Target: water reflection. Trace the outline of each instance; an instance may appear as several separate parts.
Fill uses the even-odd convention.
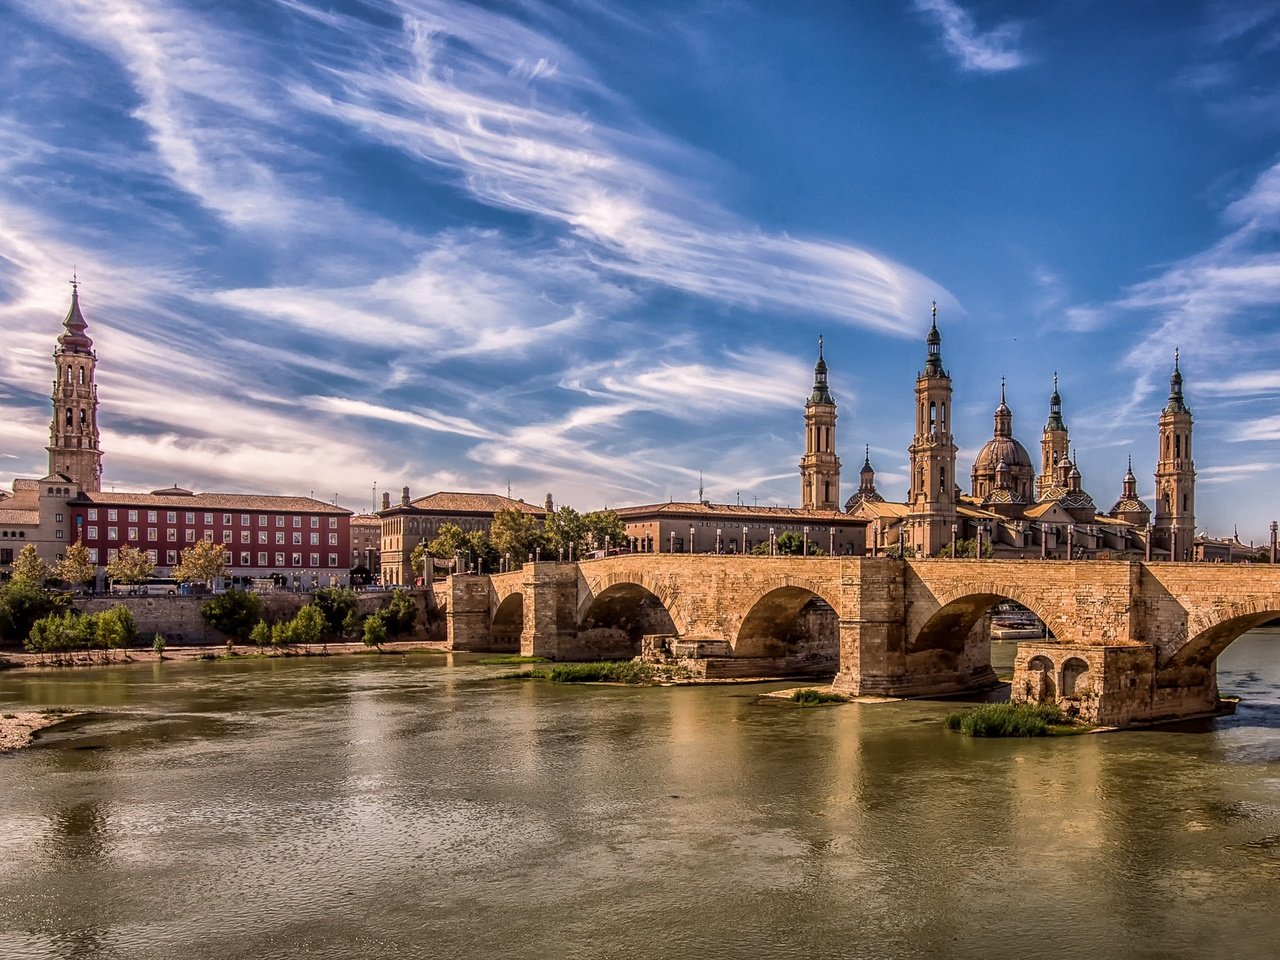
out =
[[[1272,907],[1280,890],[1280,759],[1274,732],[1280,689],[1274,630],[1236,643],[1223,658],[1221,687],[1248,697],[1236,716],[1177,729],[1044,741],[972,741],[944,731],[938,721],[952,704],[922,701],[805,710],[759,698],[760,687],[631,689],[515,683],[465,657],[142,665],[59,675],[0,677],[0,701],[112,707],[110,716],[49,737],[41,747],[0,761],[0,957],[248,958],[425,956],[604,957],[835,955],[877,957],[1098,956],[1199,957],[1228,945],[1235,956],[1270,957],[1280,932]]]

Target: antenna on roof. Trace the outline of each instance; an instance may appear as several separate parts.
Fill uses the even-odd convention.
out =
[[[507,496],[509,500],[511,497],[511,488],[510,475],[508,475],[507,482]]]
[[[372,486],[372,492],[373,496],[372,505],[372,512],[376,513],[378,508],[377,505],[377,485],[376,480]]]
[[[698,499],[699,503],[704,502],[703,472],[700,468],[699,474],[699,478]]]

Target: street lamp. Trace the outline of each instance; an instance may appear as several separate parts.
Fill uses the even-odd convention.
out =
[[[689,538],[688,553],[694,553],[694,544],[695,528],[691,525],[689,532]]]
[[[803,537],[802,550],[802,556],[808,556],[807,550],[810,531],[810,527],[804,525],[802,528]]]
[[[976,527],[976,544],[975,559],[982,559],[983,545],[983,535],[984,529],[983,525],[979,524]]]
[[[836,529],[834,526],[829,528],[829,556],[835,556],[835,537]]]
[[[715,551],[718,556],[722,552],[722,528],[717,528],[716,533],[716,544]]]
[[[741,552],[744,556],[746,553],[746,541],[748,529],[746,526],[743,526],[741,532]]]
[[[669,552],[673,554],[675,553],[675,535],[673,530],[669,534]]]
[[[1277,564],[1277,536],[1280,525],[1277,521],[1272,521],[1270,525],[1270,564]]]
[[[769,528],[770,548],[770,556],[774,556],[776,552],[776,545],[775,528],[771,527]]]
[[[951,557],[954,561],[956,557],[956,543],[958,532],[958,525],[953,523],[951,526],[951,532],[952,536],[951,543]]]
[[[606,535],[604,538],[604,545],[605,557],[607,558],[609,554],[610,542],[610,537]]]

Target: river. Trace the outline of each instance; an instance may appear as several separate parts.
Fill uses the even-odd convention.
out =
[[[495,679],[507,669],[440,654],[123,665],[64,672],[0,673],[0,707],[75,706],[103,712],[49,733],[33,748],[0,758],[0,958],[452,958],[899,957],[1275,958],[1280,947],[1280,630],[1268,629],[1239,639],[1220,659],[1221,690],[1246,697],[1235,716],[1147,731],[1022,741],[971,740],[941,728],[951,701],[912,701],[803,709],[759,696],[768,685],[640,688],[556,685]],[[996,644],[997,670],[1011,662],[1013,644]]]

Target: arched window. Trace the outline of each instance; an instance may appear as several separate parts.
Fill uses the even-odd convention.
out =
[[[917,493],[922,495],[925,491],[924,472],[924,466],[922,465],[918,467],[917,478]]]
[[[1174,440],[1175,454],[1175,458],[1181,458],[1181,435],[1175,435]]]
[[[79,367],[79,384],[83,385],[86,382],[85,369],[83,365]]]
[[[86,411],[81,409],[79,413],[79,425],[82,427],[86,426],[87,422]]]
[[[829,502],[831,498],[830,487],[830,481],[824,481],[824,496],[823,498],[824,502]]]
[[[73,412],[71,408],[66,408],[66,418],[65,422],[67,427],[73,426]]]
[[[936,432],[937,426],[937,405],[934,401],[930,401],[929,406],[929,410],[928,429],[930,433]]]
[[[948,429],[947,424],[947,405],[945,402],[940,405],[940,430],[945,433]]]

